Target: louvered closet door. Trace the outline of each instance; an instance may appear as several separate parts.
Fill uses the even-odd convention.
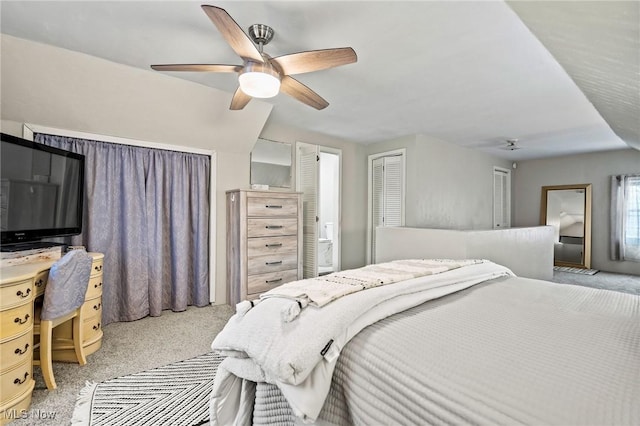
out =
[[[403,197],[402,166],[402,158],[399,156],[384,157],[385,162],[384,167],[384,215],[383,222],[384,226],[402,226],[403,207],[402,202]]]
[[[494,204],[493,208],[494,212],[494,229],[499,228],[506,228],[510,227],[510,172],[498,169],[494,169]]]
[[[373,160],[372,165],[372,225],[373,231],[371,242],[372,263],[375,263],[376,242],[375,239],[375,229],[380,226],[384,226],[384,157]]]
[[[403,166],[402,157],[398,155],[378,158],[372,161],[372,223],[373,227],[371,239],[371,249],[372,263],[375,263],[375,252],[376,248],[375,231],[376,227],[385,226],[403,226],[403,201],[404,197],[403,178]]]
[[[297,191],[302,192],[303,210],[303,278],[317,277],[318,273],[317,251],[318,247],[318,195],[319,169],[318,165],[319,157],[319,147],[316,145],[297,143],[297,176],[296,183]]]

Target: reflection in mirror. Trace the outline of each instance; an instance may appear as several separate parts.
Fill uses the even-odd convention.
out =
[[[258,139],[251,153],[251,161],[250,174],[251,172],[250,184],[256,184],[269,185],[269,187],[290,188],[291,184],[292,149],[289,143],[278,142],[265,139]]]
[[[591,204],[591,184],[577,185],[546,186],[542,188],[542,198],[541,223],[552,226],[555,234],[554,255],[554,261],[556,265],[590,268]]]

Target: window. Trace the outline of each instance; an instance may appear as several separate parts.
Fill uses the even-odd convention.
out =
[[[640,261],[640,175],[620,175],[616,176],[612,176],[612,193],[611,226],[612,231],[611,252],[613,260],[631,260]]]

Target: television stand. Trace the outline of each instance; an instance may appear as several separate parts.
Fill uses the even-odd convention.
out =
[[[65,246],[66,244],[62,243],[41,241],[36,241],[34,242],[27,242],[7,244],[3,244],[0,248],[0,252],[13,252],[31,250],[55,247]]]

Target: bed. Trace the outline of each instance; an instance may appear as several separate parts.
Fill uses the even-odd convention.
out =
[[[211,420],[213,424],[292,424],[296,423],[341,424],[490,424],[627,425],[640,424],[640,296],[562,284],[518,276],[509,268],[486,259],[420,260],[420,249],[413,260],[389,259],[368,269],[356,270],[348,279],[383,277],[384,284],[347,294],[323,304],[324,295],[314,296],[313,284],[241,306],[211,347],[228,355],[218,371],[211,396]],[[552,250],[553,242],[549,239],[539,250]],[[393,278],[388,265],[403,269]],[[313,297],[306,299],[294,291],[306,291]]]

